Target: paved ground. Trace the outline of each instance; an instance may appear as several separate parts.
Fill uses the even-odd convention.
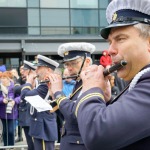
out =
[[[15,143],[16,148],[13,150],[27,150],[27,145],[24,133],[22,130],[23,137],[23,141],[22,141]],[[3,143],[2,140],[2,124],[0,120],[0,150],[4,149]],[[59,144],[56,143],[55,146],[55,150],[59,150]],[[15,139],[17,138],[16,136]],[[17,133],[16,134],[17,136]]]
[[[22,141],[15,143],[16,148],[13,150],[27,150],[26,146],[27,148],[27,145],[24,134],[23,132],[23,141]],[[56,143],[55,146],[55,150],[59,150],[59,144]],[[3,144],[0,140],[0,148],[1,150],[5,147],[3,147]],[[16,138],[17,138],[17,137],[16,136]],[[22,148],[22,146],[23,146],[23,147]]]

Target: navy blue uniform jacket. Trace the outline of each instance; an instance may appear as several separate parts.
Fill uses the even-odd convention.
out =
[[[129,91],[128,88],[122,94],[115,102],[107,106],[103,99],[103,92],[98,88],[94,88],[90,89],[83,93],[79,100],[76,103],[75,110],[75,114],[77,118],[79,128],[83,141],[89,150],[119,150],[117,149],[126,150],[150,150],[150,120],[149,122],[150,116],[150,71],[141,76],[137,83],[133,89]]]
[[[81,81],[79,82],[77,81],[72,95],[71,95],[70,99],[67,99],[67,97],[61,98],[60,99],[59,104],[58,104],[60,112],[62,113],[64,117],[65,123],[63,130],[60,147],[60,150],[86,150],[85,145],[84,147],[83,141],[79,132],[78,126],[76,118],[72,109],[77,99],[82,87],[82,83]],[[57,92],[53,95],[56,97],[58,97],[56,96],[63,93]]]
[[[31,114],[31,119],[30,126],[29,135],[35,138],[42,139],[46,141],[53,141],[57,140],[57,129],[56,118],[56,114],[54,113],[50,113],[50,111],[38,112],[34,109],[34,112],[32,116]],[[46,84],[42,84],[40,85],[35,89],[31,90],[31,85],[28,83],[24,85],[21,92],[21,99],[24,99],[26,95],[27,96],[31,96],[38,95],[44,99],[46,97],[48,90],[48,88]]]
[[[30,105],[28,102],[23,99],[22,100],[20,96],[20,100],[21,99],[18,107],[19,115],[19,125],[23,127],[31,126],[30,125],[30,115],[29,111]],[[21,90],[23,86],[22,84],[21,86],[19,82],[15,84],[14,91],[15,95],[20,95],[21,94]]]

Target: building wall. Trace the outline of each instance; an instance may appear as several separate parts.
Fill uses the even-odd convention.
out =
[[[32,55],[40,54],[51,55],[57,55],[57,49],[59,44],[67,42],[76,42],[80,41],[89,42],[93,43],[96,46],[97,50],[94,55],[99,55],[102,51],[108,47],[107,43],[99,35],[100,29],[107,25],[105,14],[106,8],[110,0],[11,0],[2,0],[0,3],[0,53],[21,53],[22,59],[30,59]]]

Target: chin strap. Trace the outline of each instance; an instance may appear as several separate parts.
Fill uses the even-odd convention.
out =
[[[75,79],[76,81],[77,79],[80,75],[81,72],[84,65],[85,60],[87,56],[86,52],[84,55],[84,58],[82,64],[78,73]]]

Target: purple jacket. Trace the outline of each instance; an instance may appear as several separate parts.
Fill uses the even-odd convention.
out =
[[[20,96],[14,97],[14,90],[13,92],[14,87],[14,83],[12,81],[10,85],[8,88],[8,98],[10,98],[14,100],[15,102],[15,104],[12,110],[12,113],[6,113],[6,108],[7,104],[4,104],[3,101],[4,97],[2,91],[0,91],[0,119],[17,119],[18,117],[18,109],[17,105],[19,104],[20,100]]]

